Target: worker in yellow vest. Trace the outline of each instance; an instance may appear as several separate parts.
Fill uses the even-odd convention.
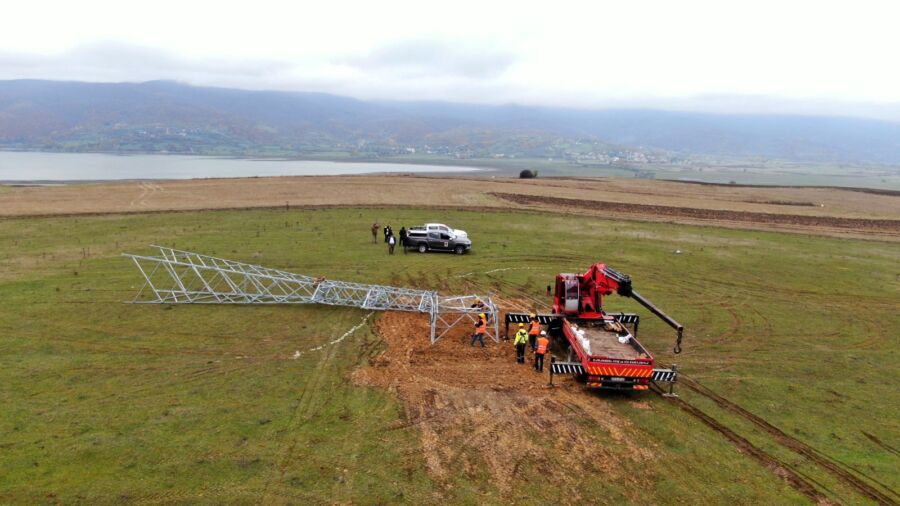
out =
[[[481,313],[475,325],[475,333],[473,334],[470,346],[474,346],[475,342],[479,341],[483,349],[485,346],[484,339],[484,335],[487,329],[487,324],[486,315],[483,313]]]
[[[543,372],[544,358],[549,349],[549,340],[547,337],[546,331],[541,331],[540,336],[537,340],[537,347],[535,353],[535,370],[538,372]]]
[[[537,338],[541,331],[541,325],[538,318],[536,314],[532,313],[531,316],[531,320],[528,332],[529,338],[529,342],[532,352],[535,352],[536,348],[536,344]]]
[[[515,336],[514,343],[516,351],[516,359],[517,363],[525,364],[525,349],[528,338],[527,332],[525,329],[524,323],[519,323],[517,332]]]

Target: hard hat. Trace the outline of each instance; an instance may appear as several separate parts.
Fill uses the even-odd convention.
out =
[[[520,327],[524,327],[524,323],[519,323],[518,326]]]
[[[479,316],[483,318],[485,317],[485,313],[480,313]]]
[[[545,333],[547,332],[542,330],[540,333],[541,336],[546,336],[547,334]]]

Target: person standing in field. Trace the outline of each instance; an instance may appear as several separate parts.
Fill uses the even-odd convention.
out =
[[[484,335],[487,329],[487,323],[485,315],[483,313],[479,315],[478,321],[475,324],[475,331],[472,337],[471,341],[470,346],[474,346],[476,341],[480,342],[482,348],[486,347],[485,346],[484,339]]]
[[[378,230],[380,226],[377,222],[374,222],[371,227],[372,241],[373,243],[377,243],[377,236]]]
[[[528,339],[528,335],[525,329],[524,323],[519,323],[517,332],[515,336],[514,343],[516,351],[516,363],[525,364],[525,349]]]
[[[546,331],[541,331],[537,341],[537,347],[535,353],[535,363],[534,367],[537,372],[543,372],[544,358],[549,348],[549,340],[547,337]]]
[[[395,235],[391,234],[388,239],[388,251],[390,255],[393,255],[394,253],[395,246],[396,242]]]
[[[529,342],[532,353],[536,351],[537,345],[536,341],[541,331],[541,325],[537,316],[534,312],[533,314],[532,312],[530,325],[528,333],[529,335]]]
[[[390,228],[388,225],[385,225],[383,229],[384,241],[386,244],[388,241],[388,239]]]
[[[401,247],[405,255],[407,252],[407,231],[405,227],[406,226],[402,226],[399,232],[399,238]]]

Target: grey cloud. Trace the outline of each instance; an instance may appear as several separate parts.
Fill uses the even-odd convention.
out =
[[[463,44],[436,39],[413,39],[394,42],[377,48],[365,55],[346,58],[341,62],[366,71],[385,71],[409,77],[432,76],[453,76],[471,79],[486,79],[499,76],[517,60],[516,54],[494,46],[488,42]]]
[[[515,80],[503,73],[518,62],[516,55],[487,42],[462,44],[435,39],[416,39],[381,46],[367,53],[335,58],[329,61],[296,61],[187,58],[173,53],[145,47],[114,42],[97,43],[55,55],[35,55],[0,51],[0,79],[26,78],[104,82],[141,81],[168,79],[200,85],[292,91],[314,91],[345,95],[366,99],[409,100],[439,100],[478,103],[515,103],[583,108],[637,107],[722,113],[780,113],[857,116],[900,121],[900,104],[871,104],[822,100],[802,100],[760,96],[711,95],[685,98],[645,97],[611,99],[593,95],[586,91],[566,93]]]
[[[193,79],[265,78],[289,69],[291,65],[285,62],[258,60],[191,59],[148,47],[112,42],[104,42],[78,47],[64,53],[53,55],[35,55],[0,52],[0,78],[6,79],[26,77],[58,79],[131,81],[161,79]]]

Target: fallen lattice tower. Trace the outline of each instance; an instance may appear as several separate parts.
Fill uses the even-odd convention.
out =
[[[499,327],[497,307],[488,295],[443,296],[433,291],[329,280],[323,277],[313,277],[161,246],[153,246],[159,251],[158,255],[149,256],[122,254],[132,259],[145,281],[132,303],[157,304],[320,304],[353,307],[371,310],[416,312],[430,315],[430,339],[433,344],[453,328],[468,324],[470,328],[479,313],[485,312],[493,315],[487,334],[492,340],[499,341]],[[484,307],[476,305],[477,300],[483,301]]]

